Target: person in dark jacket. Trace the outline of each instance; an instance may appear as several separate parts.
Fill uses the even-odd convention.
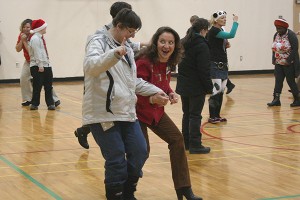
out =
[[[210,152],[210,148],[202,145],[202,135],[200,131],[201,121],[202,117],[201,114],[205,101],[205,94],[211,94],[213,87],[210,74],[209,46],[205,38],[208,31],[209,24],[208,20],[201,18],[195,20],[191,27],[189,29],[186,36],[182,40],[182,44],[185,50],[185,54],[178,68],[178,73],[176,91],[181,97],[183,114],[182,123],[182,132],[184,137],[185,147],[192,154],[201,154]]]
[[[283,82],[285,78],[290,88],[294,98],[294,102],[289,106],[293,107],[300,106],[299,93],[296,82],[295,83],[295,78],[299,76],[299,72],[300,66],[299,62],[298,45],[298,40],[296,34],[292,30],[288,29],[289,25],[285,19],[280,18],[276,20],[275,19],[274,24],[276,28],[276,32],[273,39],[272,50],[272,62],[275,66],[274,74],[275,76],[275,86],[274,90],[273,95],[274,96],[273,101],[267,104],[269,106],[281,106],[280,97],[282,90],[283,86]]]

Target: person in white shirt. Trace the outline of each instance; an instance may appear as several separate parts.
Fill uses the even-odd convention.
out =
[[[44,20],[40,19],[36,20],[33,20],[32,25],[32,30],[29,32],[33,34],[29,38],[29,43],[30,67],[30,71],[33,78],[33,92],[30,110],[37,110],[40,103],[40,93],[43,86],[45,91],[45,98],[48,110],[55,110],[55,106],[52,94],[52,83],[53,75],[51,66],[49,62],[48,52],[47,50],[46,43],[43,36],[46,32],[47,24]]]
[[[32,88],[31,79],[30,66],[30,57],[28,51],[28,39],[30,35],[31,26],[32,20],[30,19],[26,19],[21,23],[20,28],[20,32],[18,38],[17,43],[15,48],[17,52],[21,52],[23,49],[23,52],[25,60],[21,73],[20,80],[21,91],[23,103],[22,101],[21,105],[24,106],[28,106],[31,104],[32,94],[33,93]],[[59,104],[60,106],[60,101],[53,88],[52,93],[56,108]]]

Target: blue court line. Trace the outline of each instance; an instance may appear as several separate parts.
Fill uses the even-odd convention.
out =
[[[28,179],[37,186],[57,200],[62,200],[62,198],[56,194],[51,190],[36,180],[28,174],[9,161],[2,156],[0,154],[0,160],[1,160],[9,166],[20,174],[24,176],[24,177]]]
[[[269,198],[257,199],[260,200],[272,200],[285,199],[289,199],[293,198],[300,197],[300,194],[296,195],[286,196],[277,197]]]

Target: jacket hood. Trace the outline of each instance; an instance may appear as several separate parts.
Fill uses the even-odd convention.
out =
[[[195,34],[195,35],[192,39],[191,41],[187,41],[184,46],[185,49],[189,48],[193,46],[197,43],[207,42],[206,41],[206,39],[202,36],[198,34]]]

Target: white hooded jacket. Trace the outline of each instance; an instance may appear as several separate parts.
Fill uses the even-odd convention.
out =
[[[88,37],[86,48],[86,52],[83,65],[84,73],[84,86],[83,109],[83,125],[105,122],[120,121],[133,121],[137,120],[135,107],[137,99],[136,94],[144,96],[150,96],[162,90],[151,84],[137,77],[136,66],[133,51],[127,41],[125,45],[130,64],[127,61],[124,56],[119,58],[115,56],[114,49],[118,47],[111,35],[106,29],[102,29],[102,30],[93,35]]]

